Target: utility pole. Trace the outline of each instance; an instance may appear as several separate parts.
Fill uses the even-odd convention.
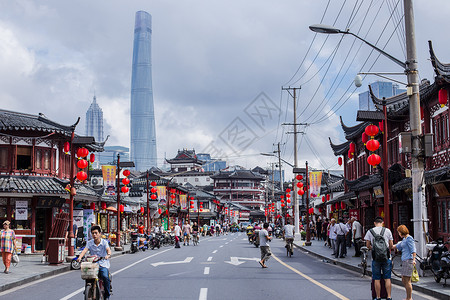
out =
[[[272,165],[272,203],[274,202],[275,196],[274,190],[275,190],[274,172],[274,163],[270,164]],[[269,211],[268,214],[269,216]]]
[[[308,246],[312,245],[311,244],[310,224],[309,213],[309,180],[308,167],[308,163],[306,160],[306,176],[305,180],[306,184],[305,183],[306,195],[306,241],[305,245]]]
[[[296,98],[296,91],[301,89],[301,87],[296,88],[294,87],[282,87],[282,90],[287,90],[289,93],[293,98],[293,102],[294,124],[293,122],[294,130],[294,168],[298,168],[297,151],[297,125]],[[293,193],[294,201],[294,220],[295,232],[299,232],[300,225],[299,220],[299,205],[297,192],[297,188],[296,184],[297,180],[294,178],[293,182],[294,182],[293,186],[294,194]],[[290,93],[291,89],[293,92],[293,94]]]
[[[424,255],[425,242],[424,229],[427,225],[427,215],[425,203],[423,179],[424,171],[424,163],[422,149],[420,140],[422,135],[421,126],[419,88],[419,78],[418,76],[414,18],[412,0],[404,0],[405,27],[406,47],[407,56],[406,69],[408,83],[407,90],[407,94],[409,98],[409,102],[410,124],[412,136],[412,153],[411,157],[412,173],[413,210],[414,236],[418,241],[417,252],[420,255]]]

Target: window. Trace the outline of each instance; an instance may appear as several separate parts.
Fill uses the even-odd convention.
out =
[[[32,148],[31,147],[21,146],[17,146],[17,158],[16,169],[19,170],[30,170],[32,169],[31,162],[31,152]]]
[[[199,178],[195,178],[195,182],[199,182]]]
[[[210,181],[210,178],[208,177],[207,176],[206,181]]]
[[[42,152],[39,148],[37,151],[36,149],[35,165],[36,170],[37,169],[41,169],[42,167],[42,160],[41,162],[42,156]]]
[[[50,168],[50,151],[45,151],[44,154],[44,168],[45,170],[49,170]]]
[[[4,147],[0,147],[0,168],[3,169],[7,169],[8,165],[8,148]]]
[[[188,182],[188,179],[186,178],[184,178],[184,182]]]

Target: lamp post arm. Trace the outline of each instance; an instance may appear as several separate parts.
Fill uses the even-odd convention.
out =
[[[349,34],[360,40],[376,50],[385,56],[399,65],[405,70],[407,69],[406,63],[401,61],[398,59],[387,53],[383,50],[374,45],[355,34],[349,31],[340,31],[340,33],[347,34]]]

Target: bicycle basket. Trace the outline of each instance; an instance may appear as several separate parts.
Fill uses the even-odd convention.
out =
[[[82,262],[81,265],[81,278],[84,279],[96,279],[98,278],[99,266],[97,263],[86,262]]]

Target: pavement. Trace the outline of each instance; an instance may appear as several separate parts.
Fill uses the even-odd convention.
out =
[[[322,259],[325,262],[341,266],[341,267],[361,273],[361,269],[359,265],[361,262],[361,257],[352,257],[355,253],[355,247],[347,248],[347,257],[343,258],[336,258],[330,254],[332,254],[332,250],[328,247],[324,245],[324,241],[320,240],[311,240],[311,246],[306,246],[304,241],[300,240],[300,238],[296,236],[294,243],[294,246],[305,252]],[[425,275],[420,277],[419,282],[413,284],[413,290],[435,297],[438,299],[450,299],[450,279],[448,285],[444,287],[442,282],[440,283],[436,283],[431,273],[427,272]],[[392,283],[403,286],[401,279],[392,274]],[[371,276],[371,263],[369,260],[368,272],[367,276]]]
[[[15,267],[12,263],[11,265],[9,274],[0,273],[0,292],[37,280],[59,274],[70,270],[70,263],[66,262],[59,264],[50,264],[47,262],[42,262],[43,257],[42,253],[38,253],[34,254],[19,254],[20,262]],[[112,256],[118,256],[129,252],[130,245],[124,245],[123,250],[121,251],[116,251],[112,248]]]

